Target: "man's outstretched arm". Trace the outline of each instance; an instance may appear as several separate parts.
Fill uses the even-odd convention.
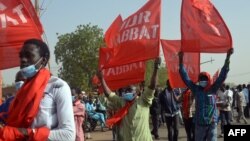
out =
[[[98,71],[97,75],[100,81],[101,81],[101,85],[103,89],[104,93],[106,97],[110,97],[108,96],[110,95],[112,91],[110,89],[107,85],[105,80],[101,71]]]

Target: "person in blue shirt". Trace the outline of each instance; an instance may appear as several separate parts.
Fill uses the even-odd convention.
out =
[[[87,115],[91,117],[91,118],[96,120],[99,121],[100,121],[101,125],[101,130],[104,131],[104,127],[106,126],[105,123],[105,117],[103,113],[96,112],[96,106],[95,106],[92,98],[89,99],[89,100],[85,105],[87,113]]]
[[[225,80],[229,71],[230,56],[233,54],[233,49],[229,49],[227,53],[227,56],[223,67],[222,68],[219,76],[213,84],[212,83],[210,76],[207,72],[201,72],[199,75],[198,80],[199,84],[197,85],[190,79],[186,70],[183,64],[183,59],[184,53],[182,52],[179,53],[179,72],[181,76],[182,79],[186,85],[192,92],[194,94],[196,103],[195,105],[196,109],[195,120],[195,139],[198,141],[216,141],[217,139],[217,124],[218,116],[216,102],[216,93]]]
[[[166,88],[160,93],[159,100],[161,105],[161,109],[164,115],[167,126],[168,132],[168,140],[171,141],[176,141],[178,140],[179,126],[179,117],[180,109],[179,104],[181,97],[181,95],[177,96],[176,92],[172,87],[169,80],[167,80],[166,84]]]
[[[3,124],[5,123],[5,119],[7,118],[7,113],[11,103],[13,100],[15,96],[11,96],[7,98],[5,102],[3,102],[0,106],[0,123]],[[24,77],[20,71],[18,71],[15,77],[15,88],[17,92],[22,86],[23,85],[26,78]]]

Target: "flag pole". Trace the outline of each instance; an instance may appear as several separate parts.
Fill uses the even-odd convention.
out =
[[[39,0],[35,0],[35,8],[38,18],[40,18],[40,9]],[[51,66],[50,68],[50,61],[48,59],[48,68],[50,71]],[[47,40],[46,39],[46,41],[47,41]],[[48,44],[48,43],[47,42],[47,44]]]

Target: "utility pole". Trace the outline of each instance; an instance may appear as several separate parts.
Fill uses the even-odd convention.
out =
[[[35,9],[38,16],[40,19],[40,9],[39,0],[35,0]]]
[[[215,60],[211,58],[211,60],[200,63],[200,65],[211,62],[211,64],[214,60],[215,62]]]

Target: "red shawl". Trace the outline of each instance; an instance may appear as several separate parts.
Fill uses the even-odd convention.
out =
[[[119,124],[122,119],[127,115],[129,109],[133,104],[135,100],[135,98],[133,101],[127,102],[125,106],[118,110],[115,114],[115,115],[108,119],[107,118],[106,125],[106,126],[110,128],[114,126],[112,125]]]
[[[28,128],[32,125],[33,121],[37,114],[39,110],[39,106],[42,99],[44,95],[44,91],[47,84],[50,78],[50,72],[46,69],[42,69],[31,79],[26,81],[24,85],[22,87],[18,92],[15,98],[12,103],[8,112],[8,117],[6,121],[6,125],[8,125],[1,129],[1,132],[0,137],[1,137],[5,140],[9,140],[12,138],[20,140],[20,136],[18,132],[17,128]],[[47,128],[41,127],[43,128],[40,128],[36,129],[36,134],[33,133],[32,137],[37,136],[38,131],[42,132],[38,134],[44,135],[48,137],[49,131]],[[32,130],[28,129],[29,132]],[[12,136],[17,136],[15,137],[10,137]],[[42,129],[44,130],[39,130]]]

